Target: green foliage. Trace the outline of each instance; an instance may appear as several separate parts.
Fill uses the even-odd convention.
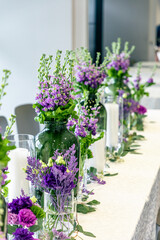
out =
[[[3,139],[1,135],[0,136],[0,169],[1,169],[7,166],[8,162],[10,159],[7,154],[7,152],[13,149],[15,149],[15,146],[8,146],[9,140],[6,138]]]
[[[18,225],[12,225],[14,226],[8,225],[7,226],[8,234],[13,234],[16,230],[18,227]]]
[[[117,161],[121,159],[129,153],[134,154],[140,154],[137,151],[140,146],[139,144],[135,144],[136,141],[143,140],[145,136],[139,135],[135,132],[129,135],[128,136],[126,140],[128,141],[123,141],[122,145],[121,146],[118,150],[117,152],[114,147],[112,148],[108,148],[107,146],[107,152],[106,156],[107,160],[112,161],[112,162]]]
[[[30,230],[30,232],[36,232],[40,230],[41,228],[42,230],[42,226],[38,225],[34,225],[29,228]]]
[[[84,231],[81,225],[77,224],[79,225],[76,225],[76,230],[81,233],[82,233],[86,236],[95,238],[96,236],[90,232]]]
[[[2,105],[2,101],[1,103],[3,97],[6,95],[5,89],[8,84],[8,82],[7,81],[11,73],[9,70],[3,70],[3,74],[4,74],[2,78],[0,89],[0,106]]]
[[[41,123],[42,125],[44,122],[45,121],[49,121],[53,120],[60,121],[64,121],[66,120],[70,117],[77,119],[78,118],[76,112],[75,110],[74,112],[75,105],[76,107],[76,102],[72,99],[70,99],[68,103],[64,106],[59,106],[56,110],[52,111],[49,111],[45,112],[41,109],[44,108],[39,104],[37,103],[33,105],[33,109],[34,108],[38,107],[40,110],[39,116],[35,117],[35,120]]]
[[[4,136],[6,137],[12,133],[14,131],[11,130],[15,122],[16,116],[12,114],[11,113],[11,117],[9,119],[9,124],[6,128]]]
[[[93,207],[86,205],[88,204],[81,203],[83,204],[77,204],[77,212],[79,213],[86,214],[91,212],[95,212],[97,210]]]
[[[46,214],[45,213],[43,209],[35,205],[32,205],[31,210],[39,220],[39,218],[44,218]]]

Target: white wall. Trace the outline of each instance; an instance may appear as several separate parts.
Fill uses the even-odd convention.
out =
[[[55,54],[56,50],[59,49],[64,50],[73,48],[73,34],[75,34],[73,28],[72,19],[77,17],[73,15],[73,0],[4,0],[0,0],[0,76],[4,68],[11,70],[12,74],[9,80],[9,85],[7,88],[7,96],[4,97],[0,114],[9,117],[14,111],[15,106],[27,103],[34,103],[35,96],[38,83],[37,74],[37,70],[39,66],[39,60],[42,54],[42,53],[51,54]],[[86,42],[86,31],[81,28],[81,32],[78,33],[84,36],[78,44],[85,45],[84,38]],[[86,2],[88,0],[84,0],[83,3],[87,7]],[[76,31],[76,36],[78,39],[78,34]],[[78,24],[82,24],[80,20]],[[74,47],[76,47],[76,43],[74,43]],[[82,11],[85,10],[83,6]]]

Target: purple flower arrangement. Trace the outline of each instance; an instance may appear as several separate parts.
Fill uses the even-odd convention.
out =
[[[50,72],[53,57],[50,55],[48,59],[44,53],[40,61],[40,66],[38,71],[39,73],[38,78],[39,76],[39,90],[36,96],[36,102],[33,106],[35,110],[38,115],[35,119],[41,123],[44,123],[44,121],[60,121],[67,120],[71,115],[75,115],[74,109],[76,104],[74,100],[74,97],[72,93],[74,91],[73,84],[73,61],[70,56],[71,52],[67,51],[64,59],[64,63],[61,67],[61,56],[62,52],[58,50],[55,60],[56,62],[56,66],[55,70],[52,75]]]
[[[114,54],[108,59],[109,62],[106,67],[108,68],[106,69],[110,69],[112,68],[116,70],[118,72],[120,70],[124,73],[126,73],[127,72],[130,65],[130,60],[128,55],[127,55],[123,52],[119,54],[118,55]]]
[[[132,52],[133,52],[135,47],[133,45],[129,51],[128,44],[128,42],[125,42],[124,47],[124,48],[120,53],[121,47],[121,40],[122,39],[118,38],[117,42],[113,42],[112,45],[112,53],[108,47],[106,47],[106,55],[102,64],[105,67],[106,75],[107,73],[108,87],[113,90],[113,94],[118,95],[117,91],[120,89],[126,90],[129,80],[128,77],[130,76],[128,72],[130,64],[130,56]]]
[[[34,229],[33,227],[35,226],[38,219],[46,217],[45,216],[45,214],[42,208],[36,203],[36,199],[34,198],[30,198],[29,196],[25,196],[23,193],[23,195],[12,200],[12,202],[8,203],[8,224],[12,226],[16,226],[17,227],[15,232],[8,232],[13,235],[14,235],[14,238],[12,239],[17,240],[21,239],[32,240],[36,238],[33,238],[34,232],[30,232],[29,229],[31,226],[34,231]]]
[[[105,81],[106,75],[103,66],[99,66],[100,54],[101,53],[97,53],[97,55],[96,62],[94,63],[88,50],[82,47],[82,48],[76,50],[74,53],[75,60],[76,64],[74,68],[75,76],[75,81],[74,85],[77,90],[78,88],[78,94],[80,90],[80,93],[84,95],[86,92],[95,94],[105,85]]]
[[[77,83],[77,87],[79,84],[79,88],[88,90],[89,91],[94,91],[96,92],[98,88],[102,86],[102,82],[103,83],[106,76],[102,67],[96,67],[95,64],[88,65],[85,63],[77,65],[76,65],[74,69],[75,69],[75,75]]]
[[[28,163],[26,171],[27,176],[27,180],[31,181],[31,182],[34,186],[38,186],[48,193],[54,192],[54,194],[61,193],[61,195],[66,195],[66,194],[70,195],[72,190],[76,187],[77,181],[76,175],[78,171],[76,159],[75,154],[75,145],[73,144],[69,149],[63,153],[60,153],[57,149],[55,152],[53,157],[49,159],[48,163],[47,165],[40,160],[35,158],[29,157],[28,158]]]
[[[63,231],[68,233],[70,224],[73,220],[72,213],[70,209],[70,203],[69,201],[73,200],[72,191],[77,185],[77,174],[79,170],[77,164],[77,160],[75,156],[75,145],[73,144],[69,149],[63,152],[59,152],[59,150],[55,150],[53,157],[48,159],[48,164],[46,164],[40,160],[32,157],[28,157],[28,163],[26,171],[27,176],[27,180],[31,181],[33,185],[40,188],[45,192],[44,198],[45,203],[48,199],[46,196],[49,196],[49,204],[49,210],[51,218],[46,214],[45,228],[54,229],[57,225],[61,228],[61,235],[63,235]],[[48,212],[48,208],[44,211]],[[57,233],[54,233],[57,237]]]
[[[86,136],[91,135],[95,136],[96,134],[97,125],[98,119],[97,120],[96,115],[98,114],[98,110],[97,112],[96,108],[92,108],[92,113],[89,114],[84,106],[81,106],[81,115],[79,115],[79,119],[69,119],[68,123],[67,124],[68,129],[74,131],[75,135],[81,138],[85,138]]]

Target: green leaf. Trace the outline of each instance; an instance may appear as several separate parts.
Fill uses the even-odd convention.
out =
[[[35,215],[37,218],[44,218],[45,217],[45,213],[43,209],[35,205],[32,205],[31,210]]]
[[[92,237],[94,237],[95,239],[96,236],[90,232],[84,231],[81,225],[77,225],[76,228],[77,231],[82,233],[87,236]]]
[[[35,232],[40,230],[41,228],[42,230],[42,226],[37,225],[33,225],[35,226],[32,226],[29,228],[31,232]]]
[[[7,226],[8,232],[8,234],[13,234],[16,230],[18,227],[18,225],[14,225],[14,226],[9,225]]]
[[[84,204],[77,204],[77,212],[79,213],[86,214],[91,212],[95,212],[97,210],[93,207],[91,207]]]
[[[110,177],[118,175],[118,173],[111,174],[109,173],[104,175],[105,176],[110,176]]]
[[[91,232],[83,231],[83,234],[90,237],[96,238],[96,236],[92,233]]]
[[[96,200],[93,200],[87,203],[89,205],[99,205],[100,203],[100,202]]]

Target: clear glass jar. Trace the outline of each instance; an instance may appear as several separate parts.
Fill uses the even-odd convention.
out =
[[[53,234],[53,240],[60,239],[56,234],[57,231],[59,235],[61,232],[67,236],[74,230],[74,226],[76,217],[76,203],[73,190],[72,189],[71,193],[63,194],[62,192],[58,191],[53,192],[51,193],[53,194],[44,192],[44,210],[46,213],[45,221],[44,222],[43,231],[42,236],[45,234],[49,234],[51,237]]]

